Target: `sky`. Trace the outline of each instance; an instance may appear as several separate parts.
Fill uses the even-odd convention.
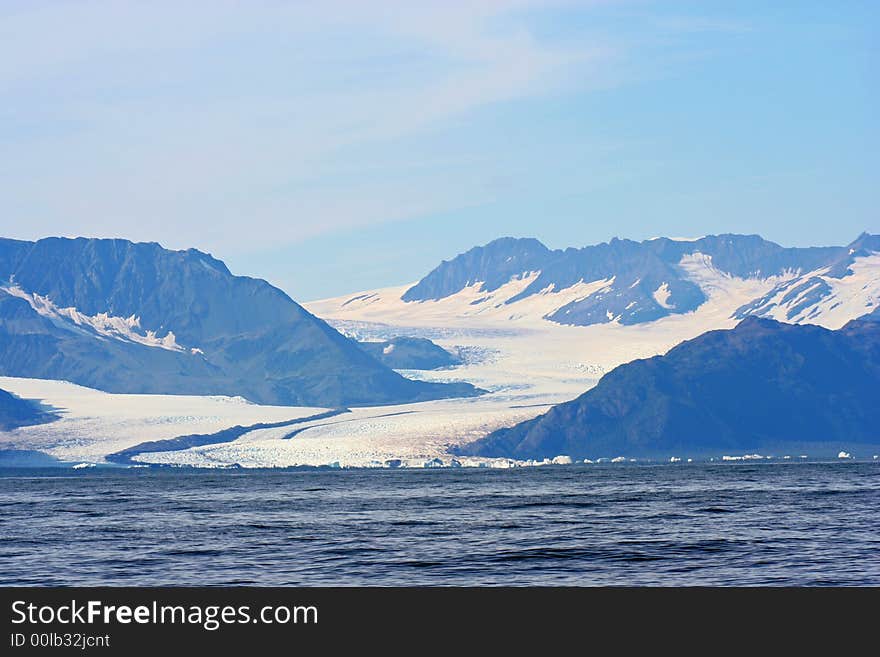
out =
[[[302,301],[416,281],[441,261],[503,235],[537,237],[553,248],[658,236],[689,237],[722,232],[756,233],[785,245],[847,244],[863,231],[880,233],[880,2],[785,1],[507,0],[420,2],[285,2],[277,1],[145,2],[4,0],[0,5],[0,236],[31,240],[49,235],[119,237],[211,252],[238,274],[263,277]]]

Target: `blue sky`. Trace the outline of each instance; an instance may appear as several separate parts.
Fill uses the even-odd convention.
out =
[[[300,301],[415,280],[441,260],[502,235],[536,236],[552,247],[578,246],[619,237],[690,236],[721,232],[758,233],[786,245],[843,244],[863,230],[879,232],[880,170],[880,4],[873,2],[736,2],[492,0],[481,2],[58,2],[6,1],[0,7],[0,234],[29,240],[48,235],[117,236],[209,251],[240,273],[268,278]]]

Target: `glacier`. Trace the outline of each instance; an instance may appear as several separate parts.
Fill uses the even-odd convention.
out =
[[[698,250],[702,237],[672,265],[676,273],[698,287],[706,300],[687,312],[670,313],[651,321],[625,325],[611,307],[612,321],[580,326],[557,321],[561,309],[591,299],[596,302],[615,292],[619,282],[614,275],[591,280],[580,278],[566,287],[553,282],[536,289],[542,272],[530,264],[506,279],[470,277],[456,293],[432,299],[403,300],[415,284],[368,290],[304,304],[305,308],[351,338],[385,341],[401,335],[427,338],[461,358],[461,364],[437,370],[406,370],[404,375],[430,382],[468,381],[489,392],[484,396],[357,408],[336,417],[302,423],[290,439],[287,427],[251,430],[232,442],[140,455],[134,460],[145,465],[276,467],[305,466],[374,467],[423,467],[427,462],[452,467],[451,451],[496,429],[536,417],[555,405],[579,396],[614,367],[633,360],[663,354],[676,345],[713,329],[732,328],[744,314],[761,314],[791,322],[810,322],[833,328],[872,311],[880,301],[880,254],[866,247],[845,254],[846,272],[827,266],[809,269],[778,267],[767,273],[725,271],[713,255]],[[145,441],[171,438],[190,433],[210,433],[234,426],[309,417],[328,408],[262,406],[228,398],[163,395],[110,395],[65,383],[3,377],[0,387],[62,410],[57,422],[0,434],[0,446],[39,449],[67,461],[102,463],[105,456]],[[82,321],[93,331],[96,323],[117,339],[162,340],[138,333],[135,317],[109,326],[94,318]],[[505,467],[542,464],[455,456],[461,466]],[[669,282],[664,278],[648,292],[661,307],[673,304]],[[678,453],[673,462],[688,463],[687,455]]]

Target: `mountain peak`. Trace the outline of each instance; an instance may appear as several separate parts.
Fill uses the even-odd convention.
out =
[[[533,237],[525,237],[503,236],[492,240],[485,245],[484,248],[497,247],[506,247],[527,245],[545,249],[548,249],[541,241]]]
[[[880,235],[871,234],[865,231],[860,234],[855,240],[848,245],[848,249],[852,252],[880,252]]]
[[[474,247],[449,261],[444,261],[418,283],[403,294],[402,299],[408,301],[438,300],[472,285],[481,284],[483,290],[492,291],[509,282],[513,277],[540,270],[543,263],[554,253],[536,238],[503,237],[492,241],[483,246]]]
[[[111,392],[240,395],[258,403],[325,406],[378,404],[477,394],[470,384],[438,384],[409,380],[373,359],[320,319],[315,318],[277,288],[260,279],[232,275],[223,262],[195,249],[171,252],[154,243],[137,243],[122,239],[48,238],[33,242],[0,241],[0,282],[15,281],[0,288],[0,375],[66,380]]]
[[[586,247],[551,250],[534,238],[502,238],[474,248],[440,265],[402,295],[403,302],[437,300],[457,294],[466,288],[479,284],[482,291],[490,293],[513,281],[529,277],[528,284],[502,303],[509,306],[535,294],[571,289],[580,284],[609,282],[592,294],[577,297],[545,315],[548,320],[567,325],[587,325],[614,321],[624,324],[636,324],[655,320],[668,315],[692,312],[707,300],[707,295],[681,264],[698,255],[710,258],[713,270],[732,277],[747,279],[765,279],[835,265],[847,252],[844,247],[786,248],[755,235],[725,233],[692,240],[653,239],[640,242],[616,236],[609,241]]]
[[[749,330],[760,327],[769,328],[774,328],[782,326],[784,325],[780,322],[771,318],[764,317],[757,315],[746,315],[733,329],[738,331]]]

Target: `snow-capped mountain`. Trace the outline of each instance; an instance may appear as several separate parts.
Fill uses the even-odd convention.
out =
[[[421,316],[427,314],[512,321],[533,320],[575,326],[615,323],[624,326],[649,323],[665,317],[691,314],[721,292],[738,301],[727,317],[732,321],[751,315],[770,317],[784,321],[818,323],[834,329],[880,305],[880,236],[864,234],[851,244],[843,247],[786,248],[755,235],[726,234],[690,240],[659,238],[638,242],[620,239],[592,246],[552,251],[535,239],[501,238],[442,263],[413,286],[363,293],[309,305],[311,309],[325,317],[382,321],[383,314]]]
[[[0,239],[0,375],[65,380],[111,392],[239,395],[260,403],[327,406],[390,403],[476,394],[473,387],[463,383],[451,385],[413,381],[398,375],[264,280],[232,275],[223,262],[197,250],[169,251],[153,243],[133,243],[126,240],[49,238],[34,242]]]
[[[782,321],[800,323],[814,323],[830,326],[839,326],[854,318],[876,311],[880,306],[880,236],[863,234],[834,259],[822,266],[782,281],[766,294],[739,309],[734,317],[741,318],[751,315],[769,317]]]

